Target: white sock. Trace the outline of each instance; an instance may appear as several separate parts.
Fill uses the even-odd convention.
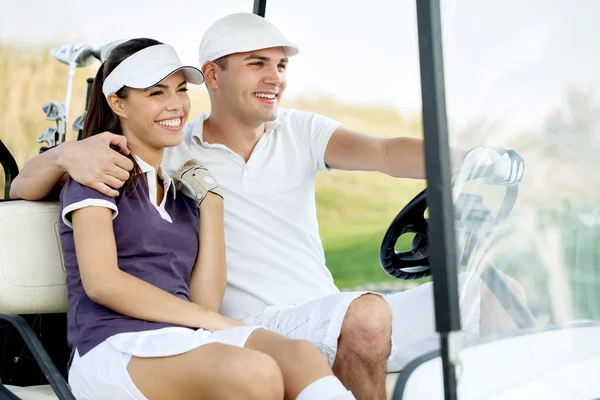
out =
[[[346,391],[346,392],[333,398],[332,400],[356,400],[355,396],[353,395],[351,391]]]
[[[315,381],[302,390],[296,399],[297,400],[313,400],[317,399],[321,400],[333,400],[337,399],[342,400],[351,400],[355,398],[342,384],[336,376],[326,376]]]

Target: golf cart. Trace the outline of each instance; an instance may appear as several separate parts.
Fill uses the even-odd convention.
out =
[[[554,208],[541,210],[551,196],[546,192],[523,193],[529,177],[538,172],[528,157],[526,178],[523,185],[498,186],[486,183],[489,165],[472,165],[456,174],[451,173],[449,143],[453,133],[447,128],[440,8],[437,0],[417,0],[417,9],[427,176],[427,189],[406,205],[393,221],[382,240],[380,258],[383,269],[391,276],[402,279],[421,279],[432,276],[435,299],[435,321],[439,337],[440,348],[415,359],[399,374],[390,394],[394,399],[511,399],[526,398],[591,399],[600,398],[600,345],[596,339],[599,333],[600,305],[598,273],[599,257],[594,257],[595,227],[600,225],[593,204],[593,189],[578,199],[578,207],[569,207],[560,215]],[[9,375],[0,374],[0,399],[74,399],[65,380],[66,350],[64,314],[67,308],[64,281],[65,274],[58,237],[58,207],[56,203],[7,200],[10,183],[18,172],[16,163],[4,145],[0,145],[0,156],[6,177],[5,200],[0,205],[0,310],[3,330],[15,328],[25,342],[47,385],[17,387]],[[58,125],[39,138],[52,146],[64,141],[69,99],[68,93],[65,105],[48,104],[45,117]],[[55,57],[75,66],[99,59],[110,50],[110,45],[100,49],[70,46],[56,52]],[[487,299],[496,299],[500,307],[493,307],[492,326],[473,335],[467,323],[474,320],[477,324],[488,315],[478,315],[479,307],[472,306]],[[12,357],[6,356],[0,361],[14,369],[26,361],[19,343],[19,352]],[[404,235],[414,235],[409,249],[396,249],[398,239]],[[506,283],[508,274],[523,286],[525,296]],[[266,0],[255,0],[254,12],[265,16]],[[477,143],[465,143],[470,147],[494,142],[477,138]],[[501,155],[518,161],[515,153],[501,151]],[[571,176],[573,189],[584,183]],[[1,345],[8,349],[13,343],[5,339]],[[593,186],[594,180],[590,178],[584,184]],[[574,212],[578,218],[570,218],[569,212]],[[29,248],[35,242],[35,252]]]

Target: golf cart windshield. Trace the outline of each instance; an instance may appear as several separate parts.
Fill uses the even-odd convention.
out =
[[[513,211],[505,209],[502,221],[485,220],[487,226],[478,226],[488,209],[492,217],[496,216],[507,194],[507,187],[490,185],[481,179],[454,187],[457,239],[459,266],[469,271],[480,271],[489,266],[486,259],[491,259],[497,268],[517,281],[524,291],[523,295],[540,328],[557,325],[564,326],[600,320],[600,169],[600,59],[598,55],[600,35],[590,33],[598,29],[592,17],[600,8],[590,3],[557,2],[562,5],[549,10],[545,2],[533,3],[524,15],[515,15],[503,0],[481,3],[461,4],[452,10],[442,8],[443,30],[446,57],[445,66],[450,145],[468,149],[481,145],[510,147],[518,151],[525,161],[525,176],[517,191]],[[466,243],[466,239],[476,234],[484,234],[486,241],[479,244],[483,253],[466,259],[467,252],[475,253]],[[461,55],[465,48],[477,49],[477,57],[467,61]],[[466,198],[465,193],[472,193],[482,197]]]
[[[509,399],[522,398],[591,399],[600,397],[600,385],[596,382],[600,364],[600,252],[600,86],[600,34],[596,20],[600,7],[596,2],[528,2],[525,8],[518,1],[441,1],[441,36],[443,40],[443,67],[449,144],[467,150],[479,146],[511,148],[517,153],[498,150],[499,155],[513,162],[502,163],[487,154],[465,167],[462,173],[452,175],[452,208],[430,202],[429,239],[433,241],[442,221],[440,211],[453,223],[458,278],[454,298],[458,297],[462,333],[450,341],[450,361],[456,373],[458,399]],[[441,372],[440,360],[429,356],[412,364],[394,398],[444,398]],[[510,173],[510,168],[519,168],[521,156],[525,166],[522,183],[510,186],[498,184],[488,174]],[[419,11],[422,83],[427,86],[428,60],[423,58],[423,11]],[[452,304],[441,304],[439,296],[436,300],[436,316],[451,313]],[[425,121],[425,135],[430,144],[441,135]],[[429,168],[434,159],[446,168],[443,149],[436,154],[427,153]],[[424,119],[437,117],[428,111],[428,94],[424,92]],[[438,171],[428,170],[428,180]],[[444,85],[438,79],[433,86]]]

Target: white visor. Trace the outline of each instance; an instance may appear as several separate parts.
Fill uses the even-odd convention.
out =
[[[199,69],[192,66],[183,65],[180,60],[174,48],[169,45],[162,44],[151,46],[139,51],[122,61],[106,78],[102,87],[103,94],[107,97],[110,93],[115,93],[125,86],[138,89],[146,89],[151,87],[178,71],[182,71],[186,81],[192,84],[202,84],[204,81],[204,75]]]

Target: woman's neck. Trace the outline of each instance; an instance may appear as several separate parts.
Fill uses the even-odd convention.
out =
[[[146,163],[152,167],[158,173],[162,160],[164,152],[164,149],[150,148],[152,147],[142,144],[133,142],[128,139],[128,144],[133,154],[134,154],[141,159]]]
[[[150,151],[147,149],[142,149],[141,146],[131,146],[133,154],[134,154],[141,159],[146,163],[152,167],[153,167],[155,172],[156,198],[150,200],[156,202],[156,205],[160,205],[162,201],[164,195],[163,184],[164,184],[160,176],[160,166],[162,159],[163,149]],[[148,179],[145,175],[143,179]]]

